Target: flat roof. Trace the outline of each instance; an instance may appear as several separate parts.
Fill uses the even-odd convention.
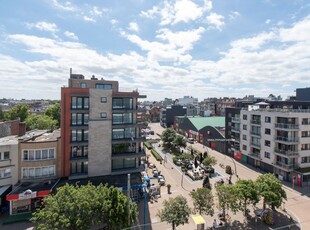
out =
[[[225,127],[225,117],[187,117],[190,121],[196,128],[198,130],[199,130],[207,126],[218,127]]]
[[[47,178],[47,180],[35,182],[31,181],[27,182],[23,182],[16,187],[9,195],[15,194],[19,194],[24,192],[29,189],[34,192],[37,191],[51,190],[56,184],[57,183],[59,179],[52,179],[48,180]]]
[[[24,136],[18,138],[22,141],[33,142],[40,142],[51,141],[55,141],[61,136],[60,129],[58,129],[51,132],[50,132],[47,130],[34,130],[26,133]]]
[[[13,136],[8,136],[0,138],[0,146],[9,145],[17,145],[18,143],[18,137],[15,135],[11,135]]]

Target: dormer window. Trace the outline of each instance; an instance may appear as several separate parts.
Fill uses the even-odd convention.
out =
[[[80,83],[80,87],[83,88],[87,88],[87,84],[85,82],[81,82],[83,83]]]

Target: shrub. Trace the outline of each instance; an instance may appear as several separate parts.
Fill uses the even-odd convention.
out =
[[[157,161],[162,161],[163,160],[161,156],[158,154],[156,150],[152,149],[151,152],[153,156],[154,156]]]
[[[232,175],[232,171],[231,166],[227,165],[225,169],[225,172],[230,175]]]
[[[148,150],[149,148],[149,150],[153,148],[151,144],[151,143],[146,141],[145,143],[144,141],[144,145]]]

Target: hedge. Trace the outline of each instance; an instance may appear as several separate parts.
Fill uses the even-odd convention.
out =
[[[152,143],[150,143],[146,141],[145,143],[144,141],[144,145],[145,145],[148,150],[149,148],[149,150],[153,148],[151,144]]]
[[[163,160],[161,156],[158,154],[156,150],[152,149],[151,152],[153,156],[154,156],[157,161],[162,161]]]

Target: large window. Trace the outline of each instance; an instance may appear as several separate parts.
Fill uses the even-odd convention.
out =
[[[79,97],[73,96],[71,99],[71,109],[88,109],[89,107],[89,98],[87,97]]]
[[[47,149],[34,149],[36,150],[30,149],[24,149],[23,152],[22,157],[24,158],[21,160],[25,161],[44,160],[51,159],[55,159],[55,148],[51,148]]]
[[[134,143],[124,143],[120,144],[113,144],[112,147],[112,154],[116,154],[129,153],[135,153],[136,151],[136,144]]]
[[[72,113],[71,116],[71,125],[88,125],[88,119],[89,115],[88,114],[78,113]]]
[[[302,125],[306,125],[310,124],[310,118],[303,118],[302,121]]]
[[[113,117],[113,124],[132,124],[133,122],[133,120],[132,113],[128,113],[116,114],[114,112]]]
[[[112,84],[96,84],[96,88],[99,89],[112,89]]]
[[[2,153],[0,151],[0,161],[3,160],[9,160],[10,158],[10,152],[8,151],[6,151]]]
[[[133,99],[131,98],[113,98],[112,103],[112,108],[115,109],[132,109],[133,107]]]
[[[88,130],[82,129],[72,129],[71,132],[71,141],[74,142],[88,141]]]
[[[88,161],[78,161],[76,162],[72,162],[71,165],[71,174],[87,174],[88,172]]]
[[[3,168],[5,169],[0,169],[0,179],[5,178],[7,178],[11,176],[11,168]]]
[[[117,170],[121,169],[134,168],[136,167],[136,159],[134,158],[126,158],[122,159],[113,159],[112,162],[112,170]]]
[[[112,139],[118,139],[131,138],[135,138],[135,128],[131,127],[130,128],[120,129],[113,129],[112,132]]]
[[[55,169],[55,165],[49,165],[51,166],[35,167],[23,167],[22,170],[22,177],[23,179],[40,178],[55,176],[56,174]]]
[[[302,133],[302,137],[310,137],[310,131],[302,131],[301,135]]]
[[[80,158],[87,157],[88,155],[88,146],[72,146],[71,149],[71,157],[74,158]]]

